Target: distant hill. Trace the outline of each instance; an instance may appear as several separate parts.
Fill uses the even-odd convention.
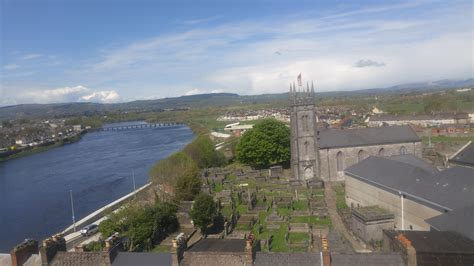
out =
[[[83,115],[87,116],[92,115],[101,115],[111,112],[123,111],[124,112],[139,112],[160,111],[168,109],[196,108],[209,107],[226,107],[239,104],[259,104],[281,102],[285,102],[289,94],[285,93],[256,95],[248,95],[244,96],[231,93],[212,93],[151,100],[143,100],[121,103],[108,104],[92,103],[66,103],[44,104],[25,104],[10,106],[0,107],[0,120],[27,118],[46,118],[63,117]],[[442,80],[430,82],[403,84],[389,87],[348,91],[324,92],[317,93],[318,97],[338,97],[359,95],[395,94],[439,90],[454,88],[474,87],[474,78],[464,80]]]

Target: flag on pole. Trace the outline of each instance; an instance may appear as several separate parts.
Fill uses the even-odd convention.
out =
[[[301,73],[300,73],[297,78],[298,84],[301,88],[302,85],[302,80]]]

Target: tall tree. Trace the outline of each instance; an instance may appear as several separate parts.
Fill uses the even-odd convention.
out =
[[[194,223],[194,225],[201,229],[201,233],[205,233],[208,227],[214,219],[217,214],[216,204],[213,199],[210,195],[204,193],[200,193],[195,199],[193,206],[190,212],[190,216]]]
[[[290,129],[283,123],[274,119],[265,119],[260,122],[255,124],[253,128],[247,131],[242,137],[236,149],[237,155],[237,159],[241,162],[256,167],[267,167],[272,164],[285,163],[290,161]]]

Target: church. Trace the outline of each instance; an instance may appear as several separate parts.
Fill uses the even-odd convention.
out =
[[[312,180],[321,180],[325,182],[344,181],[344,169],[358,163],[369,156],[388,156],[410,154],[420,157],[422,151],[421,140],[410,126],[394,126],[348,129],[329,129],[317,128],[318,115],[315,110],[315,100],[314,85],[296,88],[295,84],[290,84],[289,98],[290,102],[291,148],[291,166],[293,182],[304,184]]]

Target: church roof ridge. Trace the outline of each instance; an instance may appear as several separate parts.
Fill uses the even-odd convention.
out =
[[[384,127],[356,128],[354,129],[319,129],[320,133],[319,138],[319,144],[320,148],[327,148],[367,146],[382,144],[386,144],[410,142],[419,142],[422,140],[410,126],[386,126]]]

